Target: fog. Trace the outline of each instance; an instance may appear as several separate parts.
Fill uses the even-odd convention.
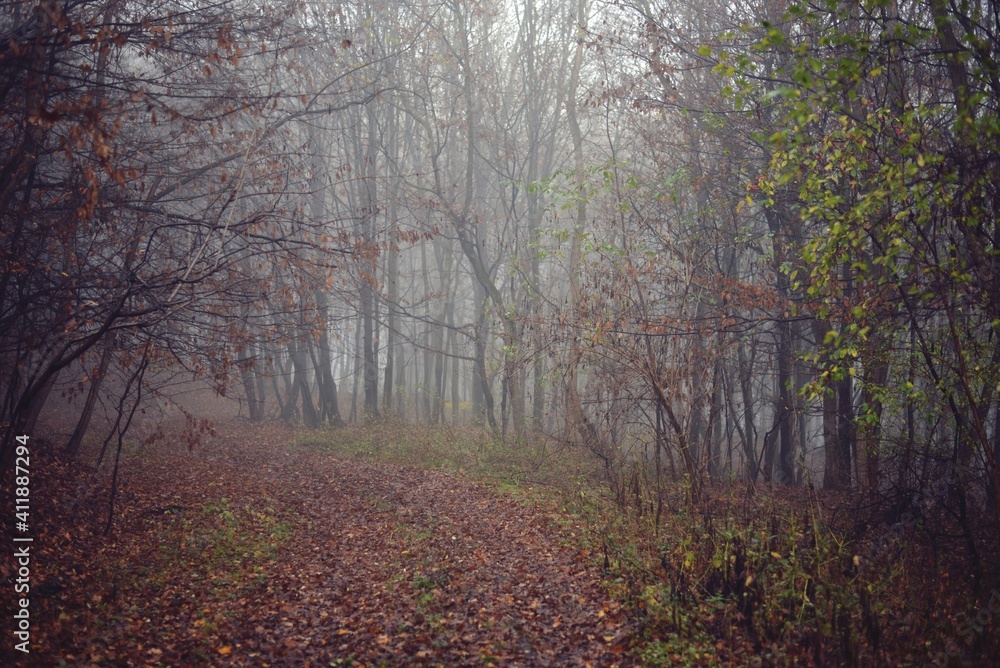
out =
[[[971,502],[987,512],[998,482],[998,304],[996,178],[996,71],[991,29],[949,13],[946,31],[934,5],[800,12],[779,4],[650,2],[227,2],[5,2],[0,20],[2,111],[0,370],[5,473],[17,434],[32,431],[43,411],[68,410],[76,424],[64,450],[74,457],[99,412],[104,424],[141,406],[171,407],[175,379],[204,381],[238,402],[247,418],[311,426],[393,420],[416,424],[479,425],[508,441],[569,444],[605,466],[605,482],[619,489],[634,470],[650,479],[735,480],[851,490],[907,503],[944,471],[959,465]],[[960,46],[969,57],[960,62],[945,53]]]

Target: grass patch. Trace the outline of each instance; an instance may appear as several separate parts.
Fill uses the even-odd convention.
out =
[[[567,482],[593,478],[595,467],[563,446],[555,447],[511,439],[503,440],[480,428],[456,426],[422,427],[388,420],[361,426],[329,427],[309,430],[300,430],[293,444],[295,448],[344,457],[359,457],[403,466],[457,472],[490,483],[502,491],[514,493],[526,485],[538,485],[564,487]]]

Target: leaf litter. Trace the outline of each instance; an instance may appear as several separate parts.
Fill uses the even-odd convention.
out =
[[[111,538],[101,538],[107,495],[89,494],[70,522],[69,508],[76,476],[53,458],[43,481],[53,492],[44,513],[41,543],[49,545],[39,571],[38,619],[30,657],[33,665],[226,666],[430,665],[579,666],[625,666],[634,663],[627,653],[628,629],[624,613],[602,588],[600,570],[582,551],[567,544],[552,517],[457,475],[331,455],[292,445],[295,432],[279,425],[254,425],[233,421],[218,429],[221,436],[188,453],[162,445],[129,462]]]

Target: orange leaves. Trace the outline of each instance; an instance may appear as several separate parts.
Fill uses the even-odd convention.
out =
[[[173,36],[172,34],[166,25],[158,24],[156,25],[150,25],[147,29],[150,34],[155,36],[159,39],[154,40],[151,46],[153,47],[162,45],[168,43],[172,40]]]
[[[112,153],[110,144],[108,142],[106,137],[98,135],[93,138],[92,145],[92,152],[102,160],[106,160],[110,158]]]

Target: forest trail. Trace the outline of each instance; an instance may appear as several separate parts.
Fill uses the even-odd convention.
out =
[[[76,541],[65,540],[50,581],[75,584],[43,603],[53,624],[41,630],[41,663],[64,660],[70,665],[412,665],[599,666],[628,665],[623,611],[603,592],[593,559],[564,539],[571,529],[557,524],[552,513],[525,505],[454,474],[339,457],[292,444],[293,432],[275,424],[264,427],[235,422],[218,427],[222,436],[189,452],[176,444],[136,458],[126,470],[113,542],[92,552]],[[95,521],[107,500],[93,499]]]

